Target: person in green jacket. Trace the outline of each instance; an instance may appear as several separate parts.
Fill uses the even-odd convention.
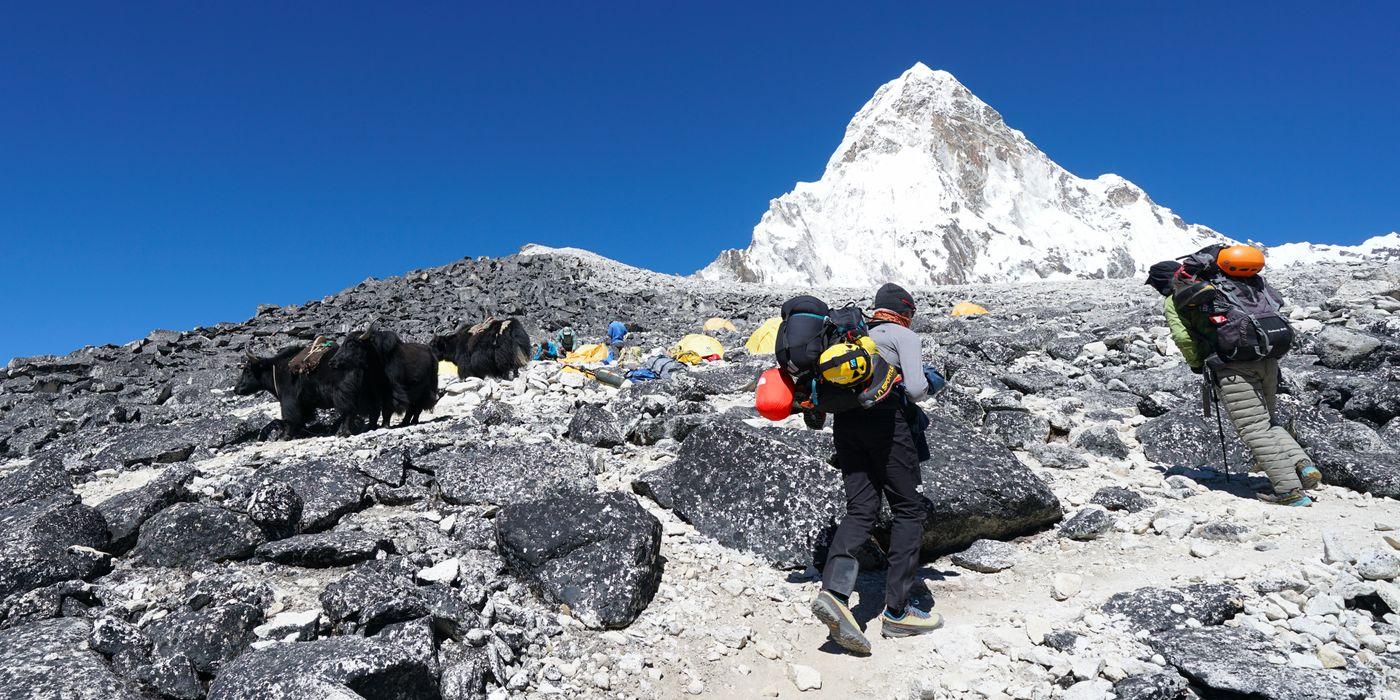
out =
[[[1261,500],[1282,505],[1308,506],[1312,501],[1305,491],[1316,487],[1321,480],[1321,473],[1297,441],[1276,419],[1276,400],[1279,376],[1278,360],[1270,359],[1247,362],[1225,362],[1215,352],[1215,330],[1203,310],[1192,307],[1179,307],[1173,297],[1171,283],[1180,263],[1173,261],[1164,261],[1151,267],[1146,283],[1159,291],[1164,298],[1164,312],[1173,340],[1193,372],[1199,374],[1209,372],[1207,376],[1215,381],[1221,403],[1234,426],[1254,457],[1256,468],[1265,472],[1273,488],[1273,494],[1260,494]]]

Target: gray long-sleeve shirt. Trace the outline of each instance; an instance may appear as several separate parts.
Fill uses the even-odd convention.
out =
[[[875,342],[883,359],[887,362],[897,367],[903,377],[903,384],[910,400],[919,401],[928,396],[929,386],[923,371],[923,361],[920,337],[911,330],[896,323],[882,323],[870,329],[869,335]]]

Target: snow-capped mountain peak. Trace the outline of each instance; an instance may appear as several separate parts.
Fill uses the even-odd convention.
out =
[[[704,278],[802,285],[808,284],[866,286],[890,280],[912,285],[1073,277],[1120,277],[1138,274],[1154,262],[1228,239],[1206,227],[1187,223],[1124,178],[1109,173],[1090,180],[1076,177],[1056,164],[949,73],[918,63],[879,89],[851,120],[820,181],[797,184],[793,191],[773,201],[754,231],[749,249],[727,251],[698,274]]]

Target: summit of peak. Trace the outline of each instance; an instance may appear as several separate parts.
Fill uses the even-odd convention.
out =
[[[944,70],[932,69],[921,61],[916,63],[901,74],[899,81],[917,80],[923,82],[939,83],[951,86],[961,86],[960,82],[950,73]]]
[[[917,61],[910,68],[906,70],[904,74],[907,76],[912,75],[930,75],[935,73],[935,71],[921,61]]]
[[[1131,277],[1155,262],[1227,238],[1204,226],[1189,224],[1122,177],[1109,173],[1092,180],[1077,177],[1057,164],[951,74],[917,61],[896,78],[881,85],[850,121],[820,180],[801,184],[773,202],[756,226],[748,249],[726,253],[700,273],[706,279],[737,279],[771,284],[865,286],[888,281],[916,285],[1078,277]]]

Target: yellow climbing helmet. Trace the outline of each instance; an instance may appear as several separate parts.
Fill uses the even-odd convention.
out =
[[[866,381],[871,377],[873,359],[878,350],[873,340],[865,335],[852,342],[839,342],[828,347],[820,356],[818,368],[823,380],[839,386],[852,386]]]

